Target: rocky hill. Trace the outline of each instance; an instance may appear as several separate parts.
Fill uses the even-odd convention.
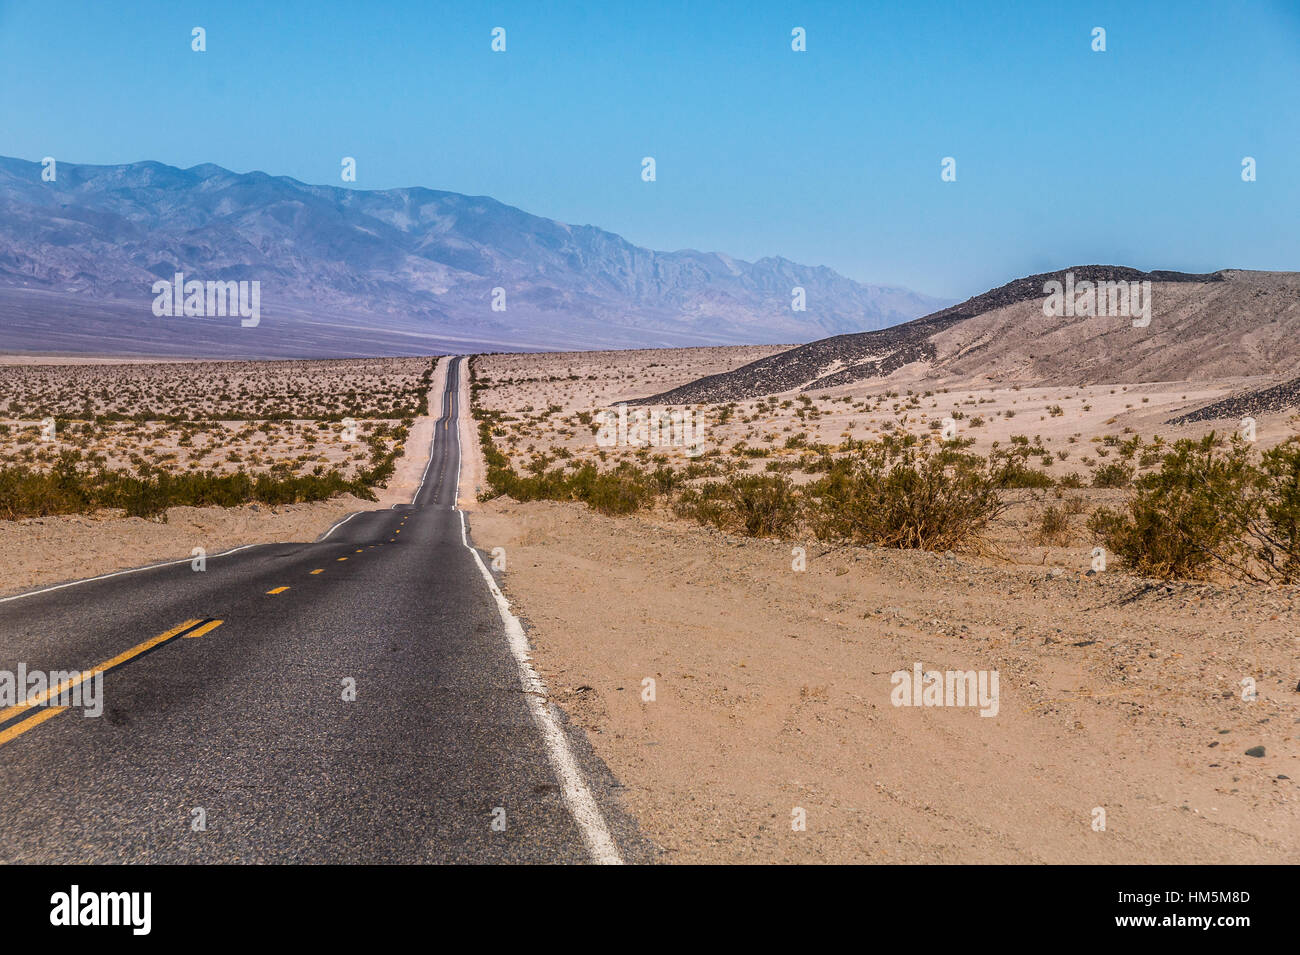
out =
[[[1088,265],[1025,277],[914,321],[883,330],[835,336],[796,347],[723,374],[705,378],[642,400],[653,403],[689,403],[739,400],[774,393],[823,389],[896,374],[919,380],[964,380],[1018,384],[1084,384],[1268,375],[1280,377],[1300,373],[1300,273],[1222,271],[1214,273],[1142,272],[1128,267]],[[1047,314],[1050,282],[1079,289],[1087,282],[1149,283],[1149,300],[1142,298],[1145,313],[1121,314]]]

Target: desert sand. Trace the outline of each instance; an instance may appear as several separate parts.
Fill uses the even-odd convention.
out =
[[[1296,613],[1300,589],[1168,584],[1110,569],[1090,574],[1090,541],[1081,516],[1100,504],[1118,506],[1127,491],[1086,488],[1018,492],[978,553],[935,553],[734,537],[677,519],[665,508],[621,518],[601,516],[576,503],[480,501],[469,517],[476,546],[506,549],[503,589],[528,626],[536,664],[551,692],[623,784],[626,804],[671,862],[1295,863],[1300,860],[1300,650]],[[931,421],[954,414],[978,452],[1022,434],[1041,445],[1044,471],[1085,475],[1129,435],[1176,437],[1235,427],[1237,422],[1166,423],[1177,410],[1237,388],[1229,380],[1083,387],[993,387],[975,382],[913,384],[905,375],[824,392],[697,408],[710,422],[705,460],[758,471],[785,460],[798,467],[806,443],[877,437],[895,428],[929,432]],[[600,448],[580,415],[752,359],[713,348],[695,353],[532,356],[525,375],[518,355],[479,358],[481,407],[498,413],[494,441],[521,468],[537,460],[687,464],[679,449]],[[997,672],[1001,693],[995,716],[969,706],[895,706],[893,673],[922,670]],[[1033,533],[1044,508],[1064,502],[1076,516],[1058,539],[1040,542]],[[1259,423],[1260,443],[1276,443],[1294,430],[1288,417]]]
[[[735,538],[665,518],[600,516],[576,504],[498,500],[483,504],[469,519],[476,546],[506,548],[505,592],[528,625],[535,667],[623,785],[627,804],[670,862],[1300,863],[1300,672],[1296,669],[1298,589],[1259,592],[1154,583],[1113,573],[1052,575],[1042,568],[939,554],[806,544],[807,570],[794,572],[791,543]],[[891,706],[892,672],[926,669],[997,670],[1001,691],[997,716],[981,717],[977,709]],[[807,831],[792,831],[792,811],[805,809]],[[1241,699],[1245,677],[1256,680],[1257,700]],[[642,698],[646,678],[655,680],[654,702]],[[1097,809],[1105,810],[1105,832],[1092,829]],[[1244,754],[1263,745],[1263,759]]]

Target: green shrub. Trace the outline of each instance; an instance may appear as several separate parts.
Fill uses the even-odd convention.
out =
[[[1092,486],[1096,488],[1122,488],[1129,487],[1132,483],[1134,472],[1133,467],[1121,462],[1113,462],[1101,465],[1095,469],[1092,478]]]
[[[994,517],[1007,507],[999,491],[1024,468],[1024,451],[997,449],[986,459],[967,451],[968,441],[937,445],[911,435],[889,436],[864,448],[856,457],[837,460],[826,476],[809,485],[806,492],[811,502],[811,528],[819,538],[842,539],[891,547],[943,550],[965,545],[980,535]]]
[[[1067,508],[1050,505],[1040,514],[1038,527],[1035,535],[1037,543],[1041,546],[1053,545],[1064,546],[1069,544],[1071,536],[1071,525]]]
[[[176,474],[142,465],[135,474],[102,469],[83,470],[78,452],[64,452],[52,470],[44,472],[21,466],[0,468],[0,518],[11,519],[80,513],[101,508],[120,508],[129,516],[152,517],[176,506],[209,506],[232,507],[251,502],[279,505],[324,500],[343,492],[374,501],[375,495],[361,479],[348,479],[336,471],[303,476],[272,474],[250,475],[246,473],[223,474],[193,471]]]
[[[792,530],[798,521],[800,508],[793,484],[783,476],[778,474],[739,475],[722,482],[712,482],[687,492],[677,503],[677,513],[728,531],[740,532],[750,536],[780,536]]]
[[[1250,548],[1245,539],[1258,516],[1260,472],[1249,461],[1249,446],[1236,437],[1228,447],[1212,433],[1201,440],[1181,439],[1162,457],[1160,469],[1143,474],[1136,483],[1136,492],[1123,513],[1098,508],[1087,524],[1107,547],[1125,559],[1137,572],[1156,577],[1206,578],[1216,568],[1238,573],[1249,573]]]
[[[999,487],[1006,489],[1044,489],[1054,486],[1056,482],[1051,476],[1024,463],[1017,461],[1002,469],[999,479]]]
[[[1256,555],[1263,567],[1263,576],[1270,580],[1288,584],[1300,581],[1300,441],[1294,438],[1262,454],[1259,490],[1262,497],[1259,514],[1251,529]]]

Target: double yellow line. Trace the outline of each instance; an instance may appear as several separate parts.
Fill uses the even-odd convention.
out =
[[[198,638],[222,625],[224,621],[219,619],[191,619],[132,648],[28,698],[23,702],[0,711],[0,739],[0,746],[66,710],[66,706],[48,706],[32,714],[35,708],[44,706],[49,700],[58,698],[83,682],[121,666],[157,647],[179,637]]]

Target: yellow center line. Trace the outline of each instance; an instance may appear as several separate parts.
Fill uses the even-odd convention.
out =
[[[156,636],[90,669],[61,682],[57,687],[49,688],[31,697],[24,702],[10,707],[0,712],[0,723],[6,722],[10,718],[31,708],[42,704],[52,698],[61,696],[65,692],[97,674],[110,670],[124,663],[200,623],[200,619],[192,619],[172,629]]]
[[[281,586],[265,592],[269,595],[276,595],[284,592],[291,588],[287,586]]]
[[[346,557],[341,557],[337,559],[338,562],[342,562],[348,560],[348,558]]]
[[[223,624],[224,620],[213,620],[191,632],[185,633],[183,638],[188,639],[199,638],[215,629]]]
[[[323,568],[321,569],[315,569],[310,572],[311,575],[317,575],[323,573]]]
[[[68,707],[57,706],[48,708],[18,724],[0,732],[0,746],[6,743],[32,728],[68,709]]]

